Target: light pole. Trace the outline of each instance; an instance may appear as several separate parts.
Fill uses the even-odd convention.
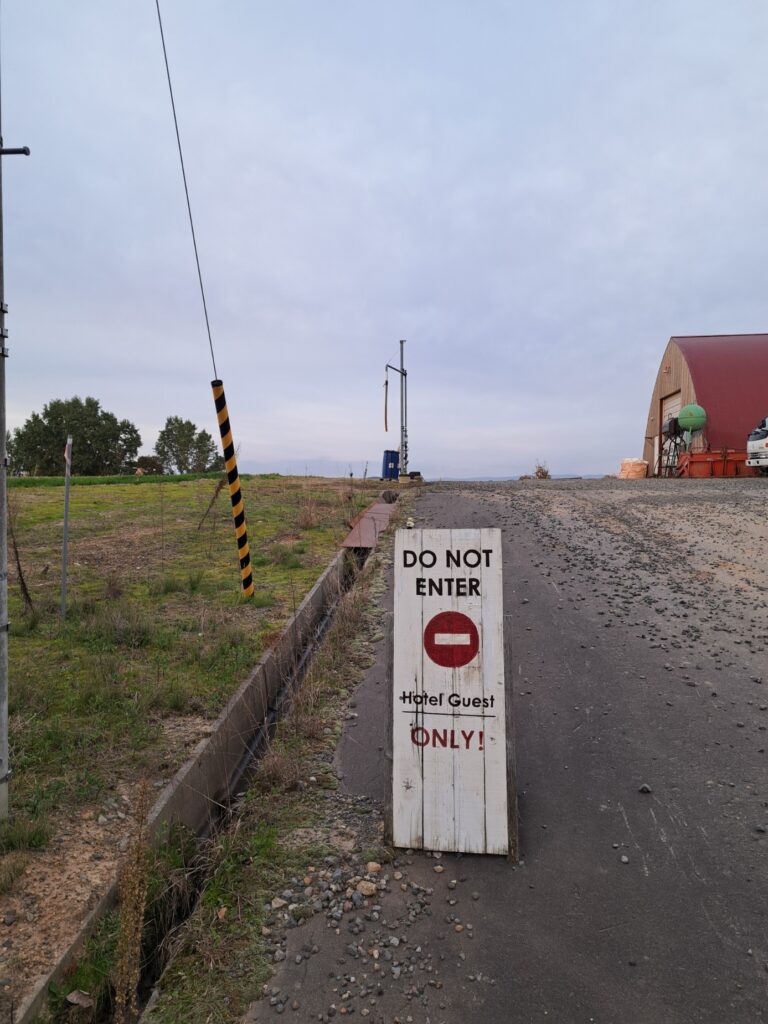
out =
[[[11,155],[30,155],[29,147],[7,149],[3,147],[0,103],[0,443],[1,447],[0,470],[0,819],[7,818],[9,811],[8,786],[10,777],[8,725],[8,638],[9,632],[8,605],[7,510],[7,479],[8,459],[6,447],[6,398],[5,365],[8,354],[6,343],[8,333],[5,324],[7,309],[4,290],[2,175],[2,158]]]
[[[405,340],[400,340],[400,368],[387,364],[386,369],[391,369],[400,375],[400,411],[401,429],[399,469],[400,475],[408,475],[408,444],[407,421],[407,372],[404,365],[404,350]]]

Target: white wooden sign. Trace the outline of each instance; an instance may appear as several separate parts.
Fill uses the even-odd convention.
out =
[[[496,854],[516,854],[516,831],[508,813],[514,772],[508,773],[505,690],[501,531],[497,529],[463,529],[459,530],[399,530],[396,535],[395,566],[394,639],[392,682],[393,715],[392,738],[393,766],[392,829],[394,846],[446,851]]]

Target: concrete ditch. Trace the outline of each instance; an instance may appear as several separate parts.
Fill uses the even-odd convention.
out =
[[[339,551],[308,593],[272,648],[264,654],[250,674],[238,688],[212,726],[210,735],[201,741],[157,799],[149,815],[149,831],[152,844],[158,846],[165,840],[173,826],[180,825],[201,836],[206,835],[228,807],[241,785],[243,777],[270,728],[279,716],[279,706],[301,674],[332,616],[341,596],[354,582],[369,553],[368,547],[346,546]],[[118,881],[117,876],[79,927],[68,947],[48,974],[40,978],[32,990],[14,1010],[13,1024],[33,1024],[46,1002],[51,984],[59,984],[74,964],[100,920],[117,902]]]

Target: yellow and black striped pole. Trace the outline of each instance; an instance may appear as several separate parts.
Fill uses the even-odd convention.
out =
[[[244,504],[242,495],[233,439],[222,380],[215,380],[211,382],[221,437],[224,458],[230,494],[240,565],[242,588],[245,596],[252,596],[254,592]]]

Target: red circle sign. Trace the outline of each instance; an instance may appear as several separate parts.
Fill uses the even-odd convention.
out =
[[[446,611],[438,614],[429,621],[424,632],[424,648],[431,660],[442,667],[457,668],[467,665],[477,656],[479,648],[479,634],[475,623],[463,613],[452,611]]]

